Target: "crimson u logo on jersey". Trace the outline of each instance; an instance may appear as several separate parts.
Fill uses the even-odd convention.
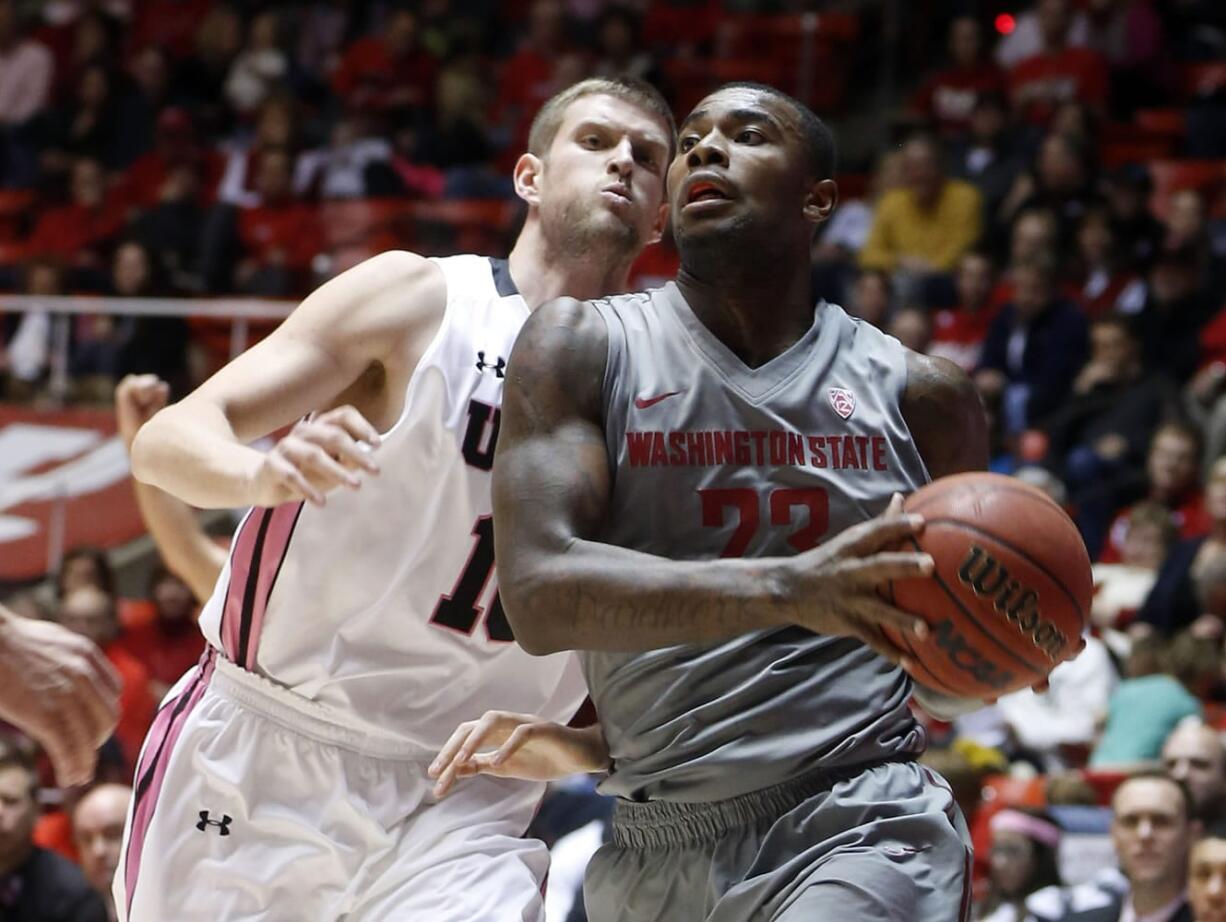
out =
[[[481,470],[490,471],[492,468],[500,424],[500,409],[474,399],[470,401],[468,408],[468,421],[462,445],[462,454],[466,463]]]

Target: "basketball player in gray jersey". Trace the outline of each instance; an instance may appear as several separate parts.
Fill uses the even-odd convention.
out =
[[[494,483],[496,536],[502,598],[519,642],[532,653],[579,649],[608,748],[610,771],[602,790],[618,795],[612,841],[591,861],[585,890],[591,920],[882,920],[950,922],[968,913],[968,839],[947,785],[915,761],[926,741],[908,707],[914,666],[881,633],[882,624],[924,637],[921,621],[884,603],[876,590],[889,579],[930,575],[928,555],[896,550],[923,527],[890,499],[938,476],[984,467],[987,457],[985,416],[968,378],[949,362],[920,356],[833,305],[810,301],[808,253],[814,229],[834,209],[833,139],[804,106],[771,88],[741,84],[723,88],[702,101],[683,123],[667,182],[682,267],[676,282],[646,293],[587,302],[562,299],[540,309],[526,324],[510,361]]]

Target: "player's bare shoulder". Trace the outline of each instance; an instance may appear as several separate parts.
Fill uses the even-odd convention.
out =
[[[533,312],[517,339],[508,367],[507,386],[504,402],[511,414],[525,414],[534,419],[553,415],[561,410],[583,413],[599,412],[608,350],[608,331],[604,320],[589,302],[564,297],[548,302]]]
[[[982,403],[968,375],[952,361],[906,350],[907,381],[901,407],[904,418],[932,478],[966,470],[980,470],[986,468],[988,457],[987,422]]]

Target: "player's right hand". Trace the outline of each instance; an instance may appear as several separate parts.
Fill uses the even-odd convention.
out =
[[[375,427],[352,406],[343,406],[301,421],[265,455],[255,475],[252,506],[270,507],[289,502],[307,501],[319,506],[324,505],[327,494],[340,487],[358,489],[361,483],[359,472],[378,475],[379,469],[371,454],[382,441]]]
[[[935,564],[930,554],[896,549],[923,531],[923,519],[920,515],[902,513],[902,495],[896,494],[883,514],[846,530],[820,546],[792,559],[804,570],[800,577],[803,588],[793,604],[797,606],[796,622],[818,633],[854,637],[887,659],[908,669],[913,665],[904,652],[892,643],[880,628],[889,626],[902,635],[922,640],[928,635],[927,622],[886,602],[877,589],[892,580],[931,577]]]
[[[7,614],[0,617],[0,717],[36,740],[48,754],[60,786],[82,785],[93,779],[97,748],[111,735],[117,723],[121,685],[119,677],[101,651],[87,639],[56,624]]]

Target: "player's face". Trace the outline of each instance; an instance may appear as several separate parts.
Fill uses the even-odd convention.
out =
[[[804,210],[811,194],[812,177],[801,128],[791,108],[771,95],[751,88],[736,87],[718,91],[702,100],[680,126],[677,152],[668,174],[672,220],[677,243],[684,250],[686,243],[719,236],[736,238],[753,231],[772,236],[782,233],[789,222],[810,222]]]
[[[542,227],[547,238],[564,252],[581,253],[597,247],[609,248],[614,255],[635,252],[659,236],[665,216],[664,181],[670,142],[664,121],[623,98],[593,94],[580,98],[569,105],[554,140],[542,162],[539,190]]]
[[[1199,841],[1191,852],[1188,887],[1190,900],[1196,922],[1226,922],[1226,839],[1210,838]]]
[[[1132,884],[1158,884],[1183,878],[1191,827],[1185,815],[1182,797],[1179,791],[1170,781],[1144,778],[1125,783],[1115,794],[1111,835],[1122,868]]]

